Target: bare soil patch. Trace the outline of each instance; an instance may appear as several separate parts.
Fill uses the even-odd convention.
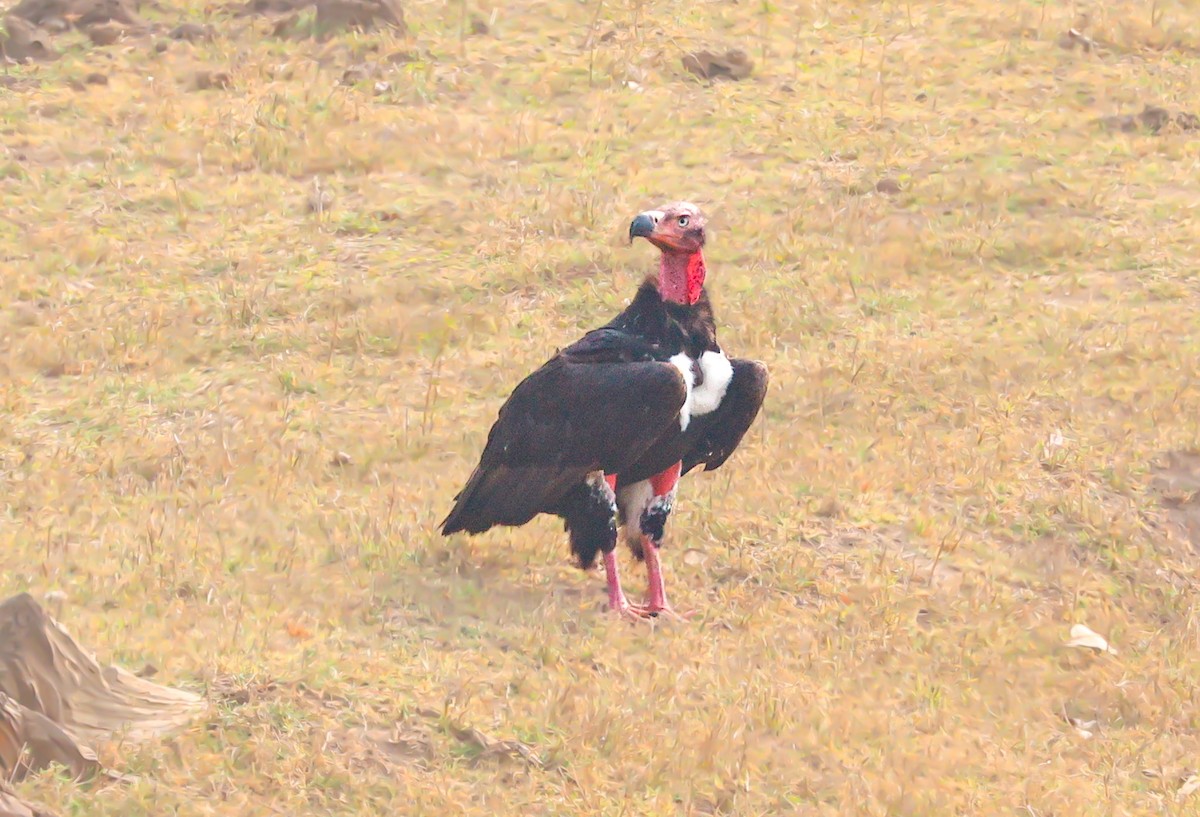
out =
[[[1163,454],[1152,470],[1151,489],[1158,495],[1161,505],[1165,508],[1170,525],[1196,550],[1200,550],[1200,452],[1190,451],[1171,451]]]

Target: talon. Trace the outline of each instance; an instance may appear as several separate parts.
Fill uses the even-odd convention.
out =
[[[644,605],[636,605],[626,602],[624,604],[610,605],[610,612],[614,613],[619,619],[627,620],[633,622],[645,622],[652,615]]]

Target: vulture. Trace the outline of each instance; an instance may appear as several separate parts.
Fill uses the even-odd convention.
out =
[[[693,203],[679,202],[638,214],[629,226],[629,240],[644,238],[661,252],[657,276],[647,277],[626,309],[608,323],[561,350],[517,385],[498,413],[478,463],[441,526],[442,534],[479,534],[495,526],[522,526],[540,513],[562,517],[576,561],[586,571],[601,555],[606,574],[609,607],[619,616],[637,620],[663,615],[679,618],[667,601],[659,554],[680,478],[700,466],[709,472],[725,464],[759,413],[768,385],[768,371],[761,362],[727,357],[717,340],[713,309],[705,287],[706,216]],[[650,589],[644,604],[631,604],[622,589],[615,552],[620,524],[632,553],[646,564]]]

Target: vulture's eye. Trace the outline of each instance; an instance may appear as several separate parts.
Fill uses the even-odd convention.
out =
[[[685,228],[688,226],[690,220],[688,215],[683,215],[678,217],[677,222],[680,228]]]

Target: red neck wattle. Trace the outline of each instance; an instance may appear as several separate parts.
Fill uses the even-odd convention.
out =
[[[664,252],[661,258],[658,285],[659,293],[664,300],[685,305],[694,305],[700,298],[706,275],[705,263],[701,251],[689,254]]]

